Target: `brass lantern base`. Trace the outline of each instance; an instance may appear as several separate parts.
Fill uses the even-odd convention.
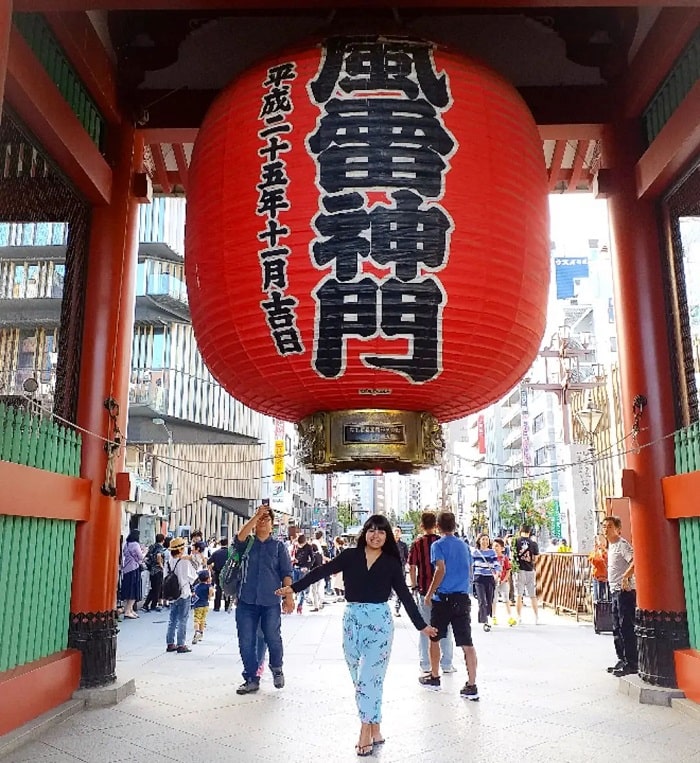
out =
[[[318,412],[306,417],[297,425],[300,441],[300,459],[302,464],[314,473],[378,469],[410,473],[425,467],[437,465],[441,462],[444,444],[441,426],[435,417],[427,412],[371,409]]]

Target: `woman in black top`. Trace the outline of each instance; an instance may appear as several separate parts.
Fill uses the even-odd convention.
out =
[[[387,602],[393,588],[416,628],[429,636],[436,636],[436,630],[425,623],[407,587],[398,549],[391,526],[385,516],[375,515],[367,520],[358,538],[357,547],[348,549],[290,586],[278,589],[276,593],[281,596],[300,591],[328,575],[342,571],[345,585],[346,608],[343,623],[343,647],[346,660],[355,688],[355,696],[361,723],[360,737],[356,749],[358,756],[371,755],[374,746],[384,742],[380,729],[383,682],[392,645],[394,625]]]

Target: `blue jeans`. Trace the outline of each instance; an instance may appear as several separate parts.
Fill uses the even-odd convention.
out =
[[[258,648],[258,629],[261,629],[269,651],[269,665],[272,672],[281,671],[283,664],[283,647],[281,633],[281,605],[263,606],[248,604],[239,600],[236,610],[236,621],[240,655],[243,663],[243,677],[245,681],[259,682],[259,678],[256,674],[260,663]]]
[[[185,598],[180,598],[170,604],[169,620],[166,637],[166,642],[168,645],[175,644],[179,646],[185,646],[187,624],[190,608],[190,597]],[[177,641],[174,640],[177,634]]]
[[[303,571],[295,566],[292,571],[292,582],[295,583],[303,577],[305,576],[306,572],[301,572]],[[297,606],[302,606],[305,600],[306,588],[297,594],[297,601],[296,599]]]
[[[440,665],[443,670],[453,667],[453,653],[454,639],[451,624],[448,628],[446,637],[439,642],[441,651]],[[419,632],[419,656],[420,668],[426,671],[430,670],[429,643],[429,639],[424,633]],[[416,601],[420,613],[426,623],[430,623],[430,616],[431,608],[424,605],[424,596],[417,596]]]

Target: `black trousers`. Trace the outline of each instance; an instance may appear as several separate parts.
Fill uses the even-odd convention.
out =
[[[487,623],[488,619],[491,615],[495,589],[495,581],[493,575],[484,576],[480,575],[474,577],[474,585],[479,605],[478,614],[478,623]]]
[[[215,589],[214,606],[214,611],[220,611],[222,599],[223,597],[225,610],[228,611],[231,607],[231,598],[224,595],[221,587],[218,580],[218,574],[216,577]]]
[[[634,630],[634,621],[636,605],[636,590],[628,591],[613,591],[611,595],[612,601],[613,633],[614,644],[618,659],[636,670],[638,666],[637,642]]]
[[[144,603],[144,609],[154,608],[158,606],[161,594],[163,579],[163,571],[159,570],[158,572],[150,575],[150,589],[147,597]]]

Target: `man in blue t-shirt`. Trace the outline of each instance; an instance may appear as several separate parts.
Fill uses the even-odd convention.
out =
[[[456,645],[463,648],[468,678],[459,694],[475,702],[479,698],[476,682],[477,655],[472,640],[470,616],[470,606],[471,574],[473,559],[468,545],[455,536],[456,522],[453,512],[440,512],[437,522],[442,537],[433,543],[430,550],[434,574],[424,600],[426,605],[431,607],[430,625],[437,629],[437,635],[431,638],[430,651],[431,673],[418,679],[422,685],[436,689],[440,688],[439,662],[440,658],[440,640],[446,637],[448,626],[452,625]]]

